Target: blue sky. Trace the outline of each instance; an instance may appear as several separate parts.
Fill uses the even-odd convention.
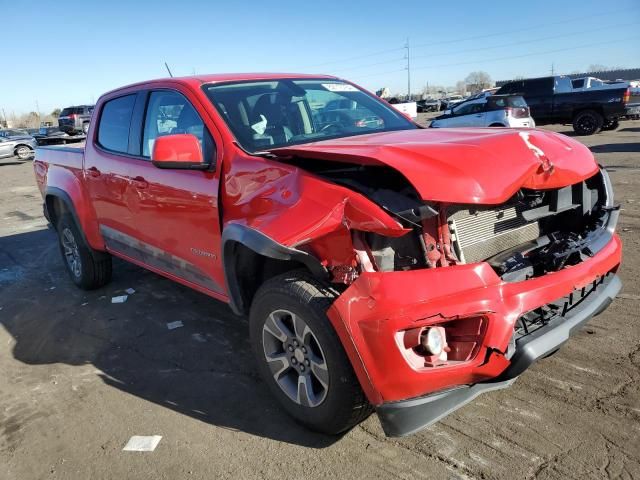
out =
[[[217,72],[276,71],[338,74],[372,90],[388,85],[393,92],[405,93],[407,84],[403,45],[409,36],[412,66],[412,90],[418,91],[426,84],[453,85],[473,70],[485,70],[495,79],[549,74],[552,62],[558,74],[586,69],[590,64],[630,67],[640,67],[640,0],[524,1],[513,0],[436,2],[422,1],[411,2],[373,1],[364,2],[252,1],[126,1],[116,0],[71,2],[0,0],[0,13],[3,53],[0,62],[0,106],[9,115],[36,110],[36,100],[42,113],[49,113],[54,107],[94,102],[104,91],[136,81],[167,76],[163,62],[168,62],[175,76]]]

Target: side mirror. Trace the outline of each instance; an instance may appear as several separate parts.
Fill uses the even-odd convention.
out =
[[[151,158],[153,165],[159,168],[166,169],[205,170],[209,169],[209,164],[204,162],[203,155],[200,142],[196,136],[191,134],[173,134],[171,135],[161,136],[155,139]]]

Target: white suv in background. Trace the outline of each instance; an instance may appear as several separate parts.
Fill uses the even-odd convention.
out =
[[[432,121],[430,127],[438,128],[451,127],[535,127],[535,123],[530,114],[529,108],[522,96],[510,95],[492,95],[485,98],[478,98],[466,101],[457,105]]]

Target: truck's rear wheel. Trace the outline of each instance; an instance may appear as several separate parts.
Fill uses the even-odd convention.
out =
[[[330,434],[338,434],[354,426],[370,415],[372,409],[367,401],[341,344],[326,315],[327,310],[336,297],[334,292],[303,271],[294,271],[273,278],[264,283],[255,295],[250,311],[250,329],[251,341],[260,374],[273,394],[288,413],[299,422],[314,430]]]
[[[585,110],[580,112],[574,117],[573,126],[574,131],[579,135],[592,135],[597,133],[603,128],[604,119],[601,114],[593,110]]]
[[[112,263],[111,256],[107,253],[95,251],[85,243],[84,239],[71,215],[66,212],[59,220],[57,228],[60,249],[64,264],[71,278],[78,287],[87,290],[95,289],[105,285],[111,280],[112,270]]]

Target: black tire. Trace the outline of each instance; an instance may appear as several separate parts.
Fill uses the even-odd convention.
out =
[[[504,128],[505,126],[503,124],[495,123],[488,126],[492,128],[496,127],[500,127]]]
[[[63,262],[73,282],[79,287],[85,290],[91,290],[104,286],[111,280],[112,272],[112,259],[108,253],[96,251],[87,245],[70,213],[64,213],[61,217],[56,228]]]
[[[327,310],[338,294],[329,287],[321,283],[305,271],[297,270],[274,277],[260,287],[253,300],[250,313],[250,337],[259,372],[273,394],[287,413],[300,423],[313,430],[328,434],[338,434],[351,428],[367,418],[374,411],[365,396],[339,339],[326,315]],[[327,381],[326,389],[316,380],[316,385],[323,390],[324,399],[314,406],[299,404],[301,396],[299,390],[300,379],[304,374],[311,379],[314,363],[309,367],[306,374],[299,373],[298,368],[304,369],[302,360],[294,368],[286,357],[288,367],[282,365],[284,373],[279,378],[292,376],[292,382],[297,385],[298,401],[293,400],[277,382],[267,360],[267,345],[271,336],[266,332],[265,324],[272,314],[282,314],[282,312],[292,313],[307,326],[318,348],[313,348],[323,357]],[[284,352],[271,354],[291,357],[291,363],[300,351],[297,347],[293,353],[284,347],[286,343],[291,347],[295,334],[289,329],[293,336],[289,335],[280,345],[277,339],[274,344]],[[318,398],[315,394],[308,398]],[[305,358],[306,365],[311,365]]]
[[[17,158],[21,161],[25,161],[29,159],[33,154],[33,149],[26,145],[18,145],[15,149],[14,153]]]
[[[580,112],[574,117],[573,124],[573,129],[577,134],[586,136],[596,134],[601,130],[605,120],[601,114],[593,110],[585,110]]]
[[[604,122],[602,127],[602,131],[612,131],[616,130],[619,126],[619,122],[618,119],[611,119]]]

